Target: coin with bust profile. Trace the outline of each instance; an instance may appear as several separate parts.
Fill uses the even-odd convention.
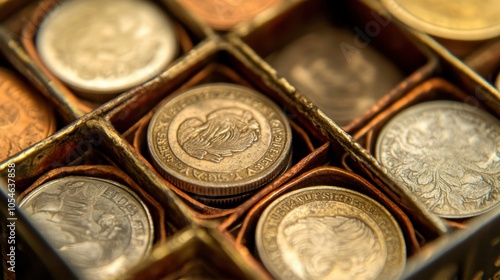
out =
[[[127,270],[137,264],[149,251],[152,245],[153,237],[152,219],[146,206],[137,195],[128,188],[113,181],[97,178],[81,176],[69,176],[44,183],[27,194],[20,203],[20,207],[30,218],[44,236],[48,239],[49,243],[77,269],[85,279],[116,279],[123,278]]]
[[[32,88],[26,85],[22,80],[12,73],[4,69],[0,68],[0,162],[11,156],[40,141],[54,133],[56,126],[56,120],[52,108],[42,97],[37,95],[36,91]]]
[[[287,166],[291,153],[291,128],[284,113],[268,98],[249,88],[232,84],[217,83],[203,85],[187,90],[162,104],[151,119],[147,134],[149,151],[155,166],[162,175],[178,187],[188,192],[208,196],[229,196],[245,193],[260,187],[274,178]]]
[[[226,30],[241,22],[248,21],[263,11],[281,2],[283,0],[207,0],[203,1],[191,0],[180,0],[180,2],[209,25],[215,29],[220,30]]]
[[[403,235],[396,221],[388,211],[377,202],[363,194],[336,186],[314,186],[291,191],[274,200],[264,211],[259,219],[255,235],[258,254],[265,267],[278,279],[397,279],[403,271],[406,261],[406,248]]]
[[[404,79],[403,74],[395,65],[371,47],[360,49],[355,48],[347,50],[342,47],[344,42],[351,42],[355,37],[352,32],[346,29],[335,27],[325,21],[317,21],[306,34],[293,40],[282,49],[277,51],[267,58],[270,64],[293,85],[298,89],[339,125],[346,125],[369,109],[400,82]]]
[[[42,61],[48,69],[69,86],[75,89],[77,94],[89,99],[99,100],[110,99],[119,93],[145,82],[161,72],[177,55],[178,45],[173,24],[165,14],[159,8],[149,1],[126,0],[122,1],[104,0],[90,0],[84,1],[75,0],[64,2],[51,11],[42,22],[38,31],[36,43],[38,52]]]
[[[475,216],[490,210],[500,203],[500,125],[500,121],[493,116],[479,108],[461,102],[440,100],[417,104],[398,113],[383,127],[377,139],[376,148],[376,157],[394,178],[398,182],[404,187],[408,188],[436,214],[446,218],[465,218]]]
[[[444,0],[382,0],[382,3],[388,11],[401,21],[411,27],[426,33],[444,38],[464,41],[489,39],[500,35],[500,19],[498,15],[500,12],[500,6],[497,1],[485,0],[477,0],[473,1],[467,0],[448,1]]]

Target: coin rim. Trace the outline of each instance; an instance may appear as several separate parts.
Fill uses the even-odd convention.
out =
[[[396,232],[395,235],[399,237],[401,251],[401,255],[403,258],[398,268],[390,269],[394,273],[390,276],[397,276],[397,278],[402,275],[406,265],[406,252],[407,254],[405,239],[402,231],[396,219],[385,207],[375,200],[368,196],[362,193],[338,186],[319,185],[317,186],[310,186],[290,191],[280,196],[270,203],[262,213],[259,218],[255,232],[255,240],[258,256],[264,265],[276,278],[281,279],[280,271],[276,271],[271,261],[265,253],[265,247],[262,240],[264,235],[263,229],[265,221],[269,215],[269,214],[278,204],[292,196],[304,192],[309,192],[325,190],[334,191],[338,193],[348,193],[365,199],[379,209],[392,223]],[[388,276],[379,274],[376,278],[381,279]],[[362,212],[367,213],[354,206],[352,206]],[[384,262],[384,267],[386,266],[386,262]],[[286,264],[285,267],[289,267]]]
[[[289,158],[292,158],[292,133],[290,125],[286,116],[276,104],[273,100],[251,88],[235,84],[227,83],[207,83],[190,88],[172,97],[165,100],[158,108],[151,119],[148,125],[147,138],[148,150],[156,170],[173,184],[179,188],[192,193],[208,196],[222,196],[235,195],[251,191],[259,188],[276,177],[288,164]],[[187,177],[171,169],[166,165],[158,154],[153,135],[154,125],[161,116],[161,112],[167,108],[170,104],[183,99],[187,96],[201,94],[207,91],[212,91],[215,87],[218,91],[233,90],[251,96],[261,101],[274,111],[283,124],[285,131],[286,139],[281,153],[277,159],[267,168],[265,172],[260,172],[258,177],[248,177],[251,179],[235,182],[207,182]],[[238,101],[238,99],[232,99],[231,100]]]
[[[383,6],[393,15],[403,23],[422,32],[436,36],[449,39],[467,41],[484,40],[496,37],[496,36],[500,35],[500,24],[480,29],[468,30],[458,29],[454,29],[438,26],[426,21],[420,19],[409,11],[404,8],[397,3],[397,0],[381,0]]]
[[[127,273],[134,266],[138,264],[149,254],[152,249],[154,241],[154,222],[148,207],[138,195],[131,189],[115,181],[89,176],[67,176],[48,181],[38,186],[25,195],[19,203],[18,207],[21,211],[26,212],[21,207],[29,200],[40,193],[45,189],[66,179],[77,179],[79,180],[84,179],[92,181],[92,180],[104,182],[110,184],[119,188],[131,195],[143,208],[146,214],[146,220],[149,222],[148,227],[150,231],[148,244],[145,251],[142,253],[142,257],[134,264],[131,267],[129,262],[126,266],[121,266],[122,270],[114,270],[110,273],[116,277]],[[97,267],[93,267],[91,268],[78,268],[77,270],[84,274],[88,273],[92,275],[97,272],[92,271]],[[64,256],[64,254],[51,246],[52,249],[62,256]],[[127,248],[136,248],[129,245]],[[24,214],[28,216],[31,220],[31,216]]]
[[[378,162],[387,169],[389,174],[397,184],[399,186],[408,189],[404,183],[395,176],[386,165],[384,165],[381,159],[381,148],[382,142],[389,130],[394,124],[398,124],[408,116],[413,116],[418,113],[424,111],[428,111],[434,109],[451,109],[468,112],[475,116],[484,123],[495,124],[498,129],[496,130],[500,131],[500,120],[497,119],[492,115],[483,109],[469,105],[469,104],[456,101],[446,100],[434,100],[432,101],[427,101],[413,105],[400,111],[389,119],[383,126],[378,134],[375,146],[375,155]],[[428,210],[440,217],[445,218],[459,219],[473,217],[480,215],[494,208],[495,206],[500,205],[500,198],[496,202],[480,211],[471,212],[467,210],[467,214],[456,215],[448,214],[439,214],[430,209]],[[414,196],[422,202],[427,207],[424,200],[418,196]]]

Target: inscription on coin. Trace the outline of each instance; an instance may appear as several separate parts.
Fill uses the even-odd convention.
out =
[[[247,192],[259,187],[280,173],[287,164],[290,156],[291,138],[291,130],[285,116],[274,103],[258,93],[240,86],[228,84],[210,84],[191,89],[165,103],[153,116],[148,129],[148,144],[151,155],[160,172],[179,186],[189,192],[210,196],[233,195]]]
[[[66,257],[87,279],[105,279],[121,277],[126,270],[138,263],[149,250],[152,243],[152,220],[146,207],[135,194],[125,187],[114,182],[96,178],[71,176],[46,183],[40,186],[27,195],[22,201],[20,206],[32,219],[39,228],[40,232],[49,239],[50,243]]]
[[[355,36],[346,29],[336,28],[325,22],[319,22],[312,26],[310,32],[296,39],[283,48],[272,55],[267,59],[275,69],[312,101],[331,118],[340,125],[346,125],[354,119],[360,116],[372,106],[403,79],[402,73],[392,64],[380,54],[370,48],[366,48],[356,51],[344,51],[342,47],[344,42],[351,42]]]
[[[34,90],[23,84],[21,80],[11,73],[3,69],[0,69],[0,161],[1,161],[40,141],[50,135],[55,131],[55,119],[51,107],[39,96],[37,96]]]
[[[376,155],[379,160],[400,184],[408,188],[413,192],[436,214],[448,218],[463,218],[478,215],[498,205],[500,201],[500,122],[494,117],[479,109],[466,104],[450,101],[434,101],[415,105],[401,112],[390,120],[381,131],[377,141]]]
[[[301,189],[285,194],[268,206],[259,220],[256,231],[256,242],[259,255],[264,264],[277,279],[393,279],[399,276],[405,265],[406,252],[403,236],[395,220],[380,204],[363,195],[343,188],[327,186],[320,186]]]
[[[177,43],[173,25],[158,7],[147,1],[110,1],[87,0],[89,1],[68,1],[63,3],[47,16],[40,27],[37,38],[37,46],[41,59],[52,72],[69,85],[80,91],[99,93],[103,94],[120,92],[146,81],[160,72],[173,59],[177,52]]]

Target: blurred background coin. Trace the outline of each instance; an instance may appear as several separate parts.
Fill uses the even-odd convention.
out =
[[[269,205],[262,214],[258,222],[255,235],[258,254],[265,267],[278,279],[397,279],[403,271],[406,260],[406,248],[403,235],[396,221],[386,209],[374,200],[362,194],[346,189],[330,186],[314,186],[300,189],[284,194]]]
[[[206,196],[229,196],[245,193],[260,187],[275,177],[288,165],[291,154],[291,129],[283,112],[270,100],[258,92],[242,86],[218,83],[220,84],[208,84],[193,88],[180,94],[164,103],[156,112],[150,122],[147,133],[149,150],[154,163],[159,171],[176,186],[188,192]]]
[[[497,76],[496,81],[496,87],[499,91],[500,89],[500,72]]]
[[[138,263],[152,247],[153,237],[152,219],[146,206],[135,193],[126,187],[115,182],[98,178],[79,176],[71,176],[47,182],[32,191],[20,202],[20,207],[31,219],[42,233],[56,249],[76,268],[80,270],[85,279],[122,279],[126,271]]]
[[[12,73],[4,69],[0,68],[0,162],[11,156],[53,134],[56,128],[56,120],[52,109],[50,105],[30,87]]]
[[[444,38],[458,40],[482,40],[492,38],[500,35],[500,3],[494,0],[477,0],[473,1],[467,0],[448,1],[444,0],[382,0],[382,4],[398,19],[409,26],[432,35]]]
[[[177,54],[178,45],[173,24],[158,7],[147,1],[128,0],[120,1],[108,0],[104,1],[96,0],[73,0],[61,3],[56,9],[49,13],[40,26],[37,37],[37,47],[40,57],[49,70],[83,97],[97,101],[110,99],[119,93],[145,82],[161,72],[174,58]]]
[[[180,0],[181,3],[197,16],[213,28],[217,30],[226,30],[241,22],[250,20],[261,12],[281,2],[283,0],[206,0],[202,1],[194,0]]]
[[[447,218],[464,218],[482,214],[500,203],[500,125],[500,121],[493,116],[479,108],[453,101],[432,101],[415,105],[402,111],[392,118],[383,128],[378,137],[376,147],[376,157],[388,170],[397,182],[411,190],[419,198],[437,215]]]
[[[343,52],[341,47],[343,42],[351,42],[356,35],[346,29],[337,28],[330,25],[325,21],[318,24],[306,34],[296,39],[272,55],[267,59],[271,65],[293,85],[297,88],[331,118],[340,125],[347,125],[354,119],[360,116],[372,106],[384,95],[404,79],[403,75],[396,66],[371,47]]]

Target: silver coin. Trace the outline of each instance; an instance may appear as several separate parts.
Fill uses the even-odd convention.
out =
[[[346,29],[336,28],[326,23],[319,23],[306,34],[296,39],[268,58],[269,63],[292,84],[296,87],[332,119],[340,125],[346,125],[355,118],[360,116],[372,106],[383,96],[404,79],[402,73],[387,59],[370,47],[358,48],[354,43],[356,35]]]
[[[283,112],[270,100],[258,92],[242,86],[221,83],[203,85],[189,90],[164,103],[153,116],[148,128],[148,147],[154,163],[160,173],[173,183],[188,192],[208,196],[229,196],[245,193],[260,187],[275,177],[287,166],[291,153],[291,129]]]
[[[118,1],[114,0],[70,0],[62,3],[43,20],[37,35],[37,47],[41,60],[56,76],[73,88],[84,93],[87,97],[95,99],[104,97],[92,97],[92,93],[110,97],[142,83],[160,73],[173,59],[177,53],[178,45],[173,25],[162,11],[149,1],[129,0]]]
[[[260,259],[273,276],[279,279],[395,279],[401,275],[406,262],[406,249],[402,233],[397,223],[387,210],[374,200],[364,195],[344,188],[329,186],[317,186],[295,190],[284,195],[275,200],[265,209],[258,222],[255,235],[257,248]]]
[[[115,182],[98,178],[78,176],[71,176],[47,182],[38,187],[27,195],[20,203],[20,207],[31,219],[55,249],[59,251],[75,268],[79,269],[85,279],[98,279],[123,278],[126,271],[138,263],[149,251],[152,245],[153,237],[152,219],[147,208],[137,195],[127,188]]]
[[[397,114],[385,125],[377,139],[376,150],[376,158],[387,168],[397,182],[408,188],[418,197],[437,215],[448,218],[463,218],[478,215],[498,205],[500,201],[500,122],[494,117],[478,108],[466,104],[453,101],[433,101],[419,104],[411,107]]]

